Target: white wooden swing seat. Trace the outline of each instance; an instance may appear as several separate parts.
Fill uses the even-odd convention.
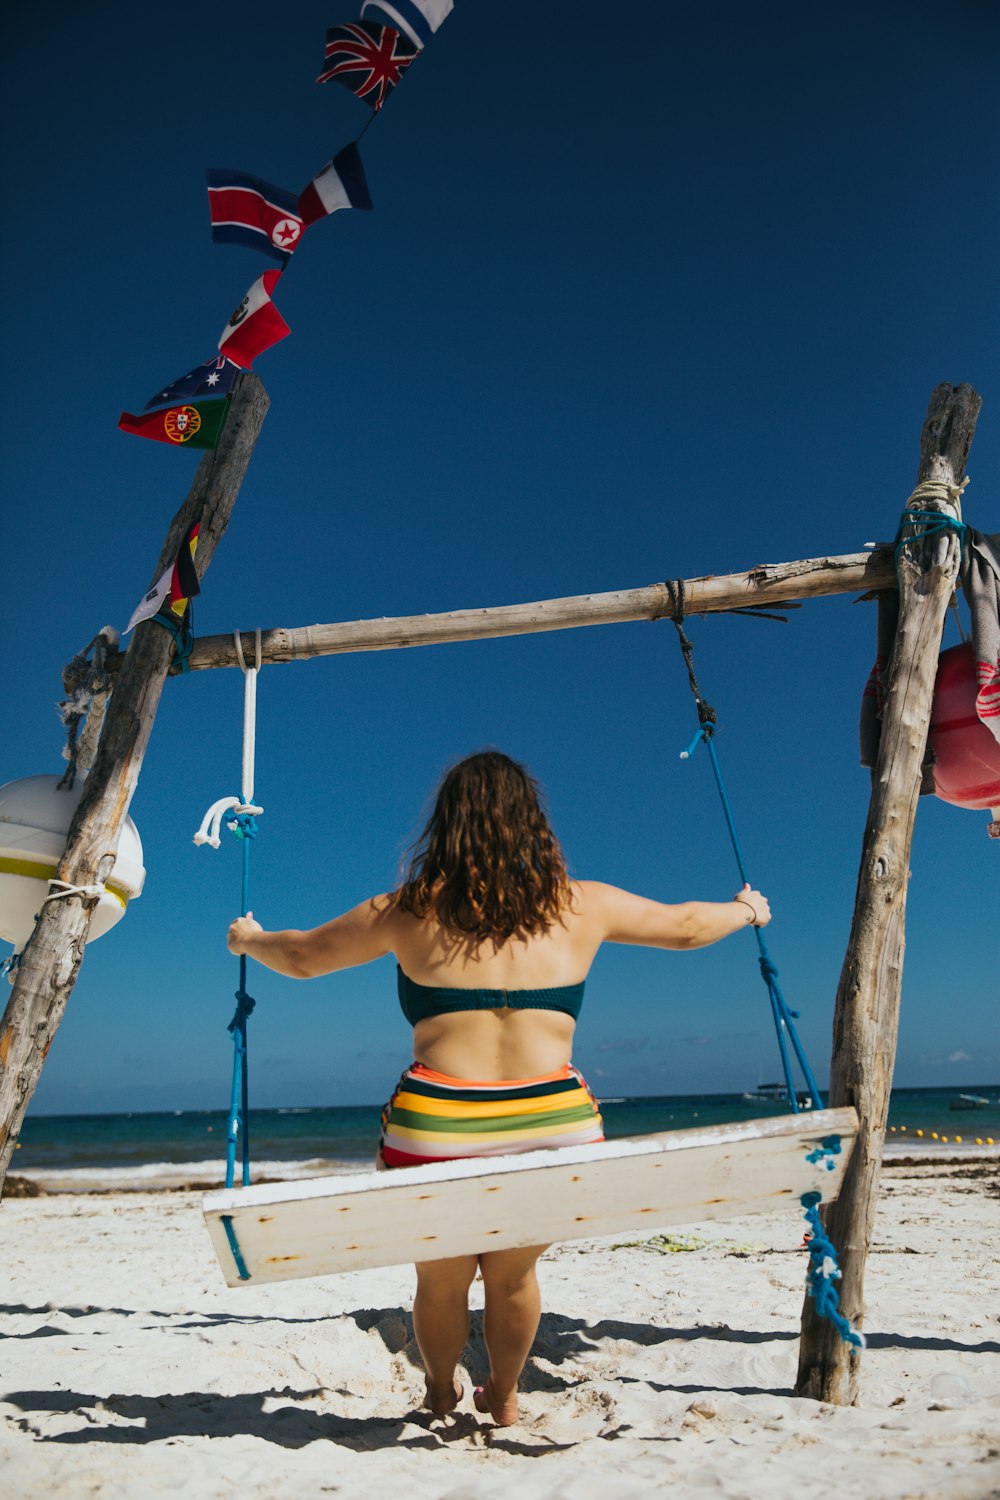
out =
[[[366,1172],[217,1191],[202,1200],[208,1229],[230,1287],[437,1259],[466,1254],[762,1213],[781,1207],[798,1210],[802,1194],[816,1191],[823,1202],[837,1197],[859,1126],[854,1108],[842,1108],[487,1159],[461,1160],[383,1172]]]

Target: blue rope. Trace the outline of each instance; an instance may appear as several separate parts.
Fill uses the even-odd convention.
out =
[[[681,759],[689,759],[702,741],[707,747],[729,834],[742,880],[746,886],[750,884],[743,853],[713,740],[717,722],[716,710],[703,698],[694,670],[692,643],[684,631],[684,580],[666,581],[673,608],[673,617],[699,718],[699,728],[682,754]],[[778,970],[771,957],[760,928],[755,926],[760,971],[768,990],[789,1105],[797,1113],[799,1106],[788,1048],[790,1040],[814,1106],[822,1107],[822,1097],[793,1023],[799,1015],[787,1005],[778,982]]]
[[[945,512],[937,511],[904,510],[900,518],[894,550],[894,559],[898,585],[899,561],[902,548],[912,542],[923,541],[949,531],[955,532],[959,538],[960,548],[964,549],[968,528],[966,524]],[[923,528],[922,530],[915,530],[913,535],[904,536],[903,532],[906,527]]]
[[[790,1041],[815,1107],[823,1108],[822,1096],[794,1025],[800,1014],[791,1009],[785,999],[778,978],[778,970],[770,954],[761,929],[755,926],[754,931],[758,948],[760,972],[768,991],[789,1104],[793,1111],[798,1112],[800,1107],[795,1086],[789,1049]],[[681,758],[688,758],[702,741],[708,751],[716,784],[740,874],[745,885],[750,883],[742,849],[713,739],[716,722],[705,720]]]
[[[227,1239],[240,1279],[245,1281],[251,1279],[251,1274],[246,1266],[233,1225],[233,1221],[231,1215],[222,1215],[221,1219]]]
[[[237,1009],[228,1027],[234,1042],[234,1055],[227,1143],[226,1188],[234,1186],[236,1147],[242,1131],[242,1186],[250,1185],[250,1153],[248,1119],[248,1065],[246,1020],[255,1008],[255,1001],[246,991],[247,969],[246,955],[239,955],[239,987],[236,993]],[[227,825],[242,842],[242,886],[241,915],[245,916],[249,909],[250,850],[257,835],[257,823],[253,813],[235,813]]]
[[[190,672],[190,657],[194,642],[193,630],[191,629],[192,611],[189,603],[184,622],[178,620],[171,610],[157,613],[150,618],[163,627],[173,636],[175,643],[175,652],[172,664],[183,673]]]
[[[900,518],[895,551],[897,555],[902,547],[909,542],[926,539],[950,530],[957,533],[963,546],[968,529],[967,524],[945,512],[933,511],[904,510]],[[918,527],[925,528],[914,536],[902,537],[901,533],[904,527]]]
[[[833,1323],[844,1341],[850,1345],[853,1353],[866,1347],[863,1334],[853,1329],[849,1321],[839,1309],[839,1296],[834,1282],[842,1278],[835,1247],[827,1235],[818,1212],[821,1194],[814,1191],[803,1194],[800,1199],[810,1231],[808,1245],[810,1262],[807,1274],[807,1295],[812,1298],[817,1314]],[[828,1147],[826,1142],[806,1159],[811,1161],[825,1154],[836,1154],[840,1148],[839,1138],[831,1137],[828,1141],[836,1141],[836,1148]]]
[[[825,1168],[830,1171],[835,1170],[836,1163],[834,1158],[841,1154],[841,1136],[833,1135],[821,1139],[820,1143],[806,1156],[806,1161],[811,1164],[822,1163]]]

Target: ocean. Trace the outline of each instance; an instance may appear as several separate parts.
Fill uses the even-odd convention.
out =
[[[173,1112],[27,1116],[10,1170],[50,1191],[152,1190],[192,1184],[209,1189],[224,1183],[227,1117],[222,1111],[179,1111]],[[379,1107],[344,1107],[317,1106],[251,1110],[249,1128],[253,1180],[296,1178],[370,1169],[377,1146]],[[895,1089],[891,1095],[888,1142],[891,1151],[965,1151],[979,1144],[1000,1143],[1000,1084],[950,1089]],[[620,1138],[785,1114],[784,1102],[738,1095],[683,1095],[601,1099],[607,1138]]]

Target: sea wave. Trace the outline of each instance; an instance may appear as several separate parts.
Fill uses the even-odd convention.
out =
[[[48,1193],[87,1193],[160,1191],[189,1187],[213,1191],[224,1186],[226,1169],[223,1161],[212,1160],[197,1162],[157,1162],[115,1167],[47,1168],[30,1169],[23,1175]],[[252,1162],[251,1182],[284,1181],[370,1171],[373,1163],[329,1158],[311,1158],[304,1160],[263,1160]],[[238,1161],[236,1176],[238,1186],[241,1178],[241,1165]]]

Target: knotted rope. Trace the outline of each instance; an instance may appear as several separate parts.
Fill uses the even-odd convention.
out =
[[[689,759],[700,743],[704,743],[709,755],[729,834],[741,877],[745,885],[750,885],[742,849],[714,743],[717,721],[716,711],[703,697],[694,671],[693,646],[684,629],[685,590],[683,580],[665,582],[673,605],[673,620],[687,669],[690,687],[698,710],[699,728],[686,749],[680,753],[682,759]],[[760,971],[768,991],[789,1104],[794,1112],[800,1110],[788,1047],[789,1041],[796,1056],[814,1107],[822,1107],[822,1098],[794,1025],[800,1014],[788,1006],[778,982],[778,970],[771,957],[761,930],[755,924],[754,931],[758,947]]]
[[[227,826],[242,844],[241,916],[249,913],[250,850],[258,832],[257,819],[265,809],[253,804],[255,763],[256,685],[261,662],[261,631],[255,633],[255,663],[249,667],[244,657],[239,631],[234,633],[236,654],[244,676],[244,710],[241,797],[221,798],[211,806],[194,838],[194,843],[219,848],[221,819],[228,813]],[[250,1184],[250,1156],[248,1122],[248,1075],[247,1020],[257,1003],[246,991],[247,971],[246,954],[239,955],[239,986],[236,992],[236,1009],[228,1028],[235,1042],[227,1142],[226,1188],[234,1184],[236,1147],[242,1134],[242,1185]]]
[[[967,474],[959,484],[953,485],[944,481],[926,480],[918,483],[907,501],[899,522],[894,551],[897,575],[901,550],[907,545],[951,532],[957,534],[960,548],[964,547],[968,527],[961,519],[961,497],[971,478]],[[959,514],[953,516],[944,511],[920,509],[921,502],[936,502],[952,506]],[[908,529],[913,534],[903,535]]]
[[[62,680],[66,697],[57,705],[61,720],[67,730],[67,742],[62,754],[69,764],[58,785],[60,789],[72,789],[78,771],[84,775],[93,764],[111,690],[110,660],[119,650],[119,634],[112,626],[105,626],[95,636],[63,669]],[[81,733],[80,725],[85,718],[86,722]]]
[[[842,1278],[835,1247],[827,1235],[819,1215],[820,1192],[813,1191],[802,1194],[800,1202],[804,1209],[810,1232],[808,1238],[809,1264],[806,1281],[807,1295],[812,1298],[818,1315],[832,1322],[845,1342],[850,1345],[853,1353],[865,1348],[864,1335],[851,1327],[850,1322],[839,1309],[839,1296],[835,1283]],[[818,1153],[813,1152],[806,1159],[813,1161]],[[836,1152],[840,1149],[839,1139],[837,1139]]]

